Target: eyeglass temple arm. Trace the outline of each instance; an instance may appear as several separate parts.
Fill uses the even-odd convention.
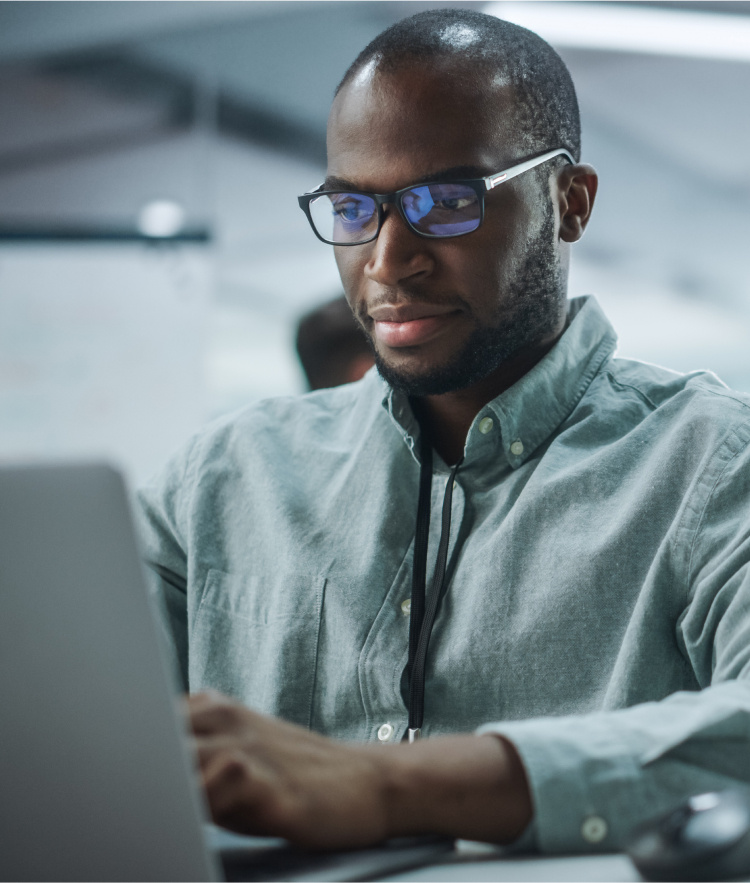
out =
[[[487,176],[483,180],[488,191],[502,183],[525,172],[539,165],[548,160],[560,155],[564,156],[572,165],[575,162],[570,153],[564,149],[558,149],[548,152],[536,158],[525,161],[502,172],[494,175]],[[323,189],[325,185],[325,182],[312,190],[305,193],[305,196],[314,194]]]
[[[546,161],[560,155],[564,156],[572,164],[574,164],[574,160],[570,153],[564,149],[556,149],[533,159],[528,160],[497,174],[488,176],[483,179],[487,190],[488,191],[514,177],[541,164]]]

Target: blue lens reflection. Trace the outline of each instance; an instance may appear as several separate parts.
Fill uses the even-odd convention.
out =
[[[312,202],[310,208],[317,229],[323,237],[335,242],[349,242],[369,238],[374,232],[377,226],[377,206],[374,200],[369,196],[357,193],[337,193],[320,197]]]
[[[332,242],[355,242],[372,237],[377,229],[377,205],[372,197],[357,193],[336,193],[323,195],[311,201],[309,205],[310,213],[317,232],[326,240]]]
[[[480,225],[480,203],[476,192],[464,184],[438,183],[414,187],[402,195],[403,210],[410,223],[420,232],[436,236],[452,236],[473,231]]]

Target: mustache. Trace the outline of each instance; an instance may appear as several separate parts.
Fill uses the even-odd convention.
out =
[[[447,309],[465,312],[472,315],[472,310],[467,302],[457,295],[446,294],[438,295],[415,286],[381,289],[374,297],[355,301],[352,307],[355,317],[360,324],[371,323],[370,311],[382,306],[403,307],[418,305],[426,305],[440,309]]]

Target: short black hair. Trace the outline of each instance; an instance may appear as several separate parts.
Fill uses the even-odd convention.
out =
[[[372,40],[349,67],[336,90],[336,94],[363,68],[373,59],[377,59],[377,71],[391,72],[409,63],[431,62],[439,57],[472,63],[484,68],[494,77],[500,76],[516,91],[519,133],[526,149],[535,154],[560,147],[566,148],[576,161],[580,161],[580,116],[574,85],[565,63],[550,45],[532,31],[490,15],[466,9],[440,8],[419,13],[395,23]]]

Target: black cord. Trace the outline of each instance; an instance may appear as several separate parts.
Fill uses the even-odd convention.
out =
[[[423,432],[421,440],[420,451],[421,465],[413,566],[413,572],[410,613],[409,650],[407,669],[408,681],[411,685],[412,672],[424,615],[427,553],[430,519],[432,476],[432,447]]]
[[[420,481],[414,554],[409,645],[408,673],[409,689],[409,732],[418,734],[422,726],[424,714],[424,685],[426,661],[430,638],[440,600],[444,591],[451,520],[453,487],[461,459],[452,469],[447,483],[443,502],[441,533],[434,575],[428,597],[426,597],[426,569],[430,514],[432,473],[432,450],[430,442],[422,434]]]

